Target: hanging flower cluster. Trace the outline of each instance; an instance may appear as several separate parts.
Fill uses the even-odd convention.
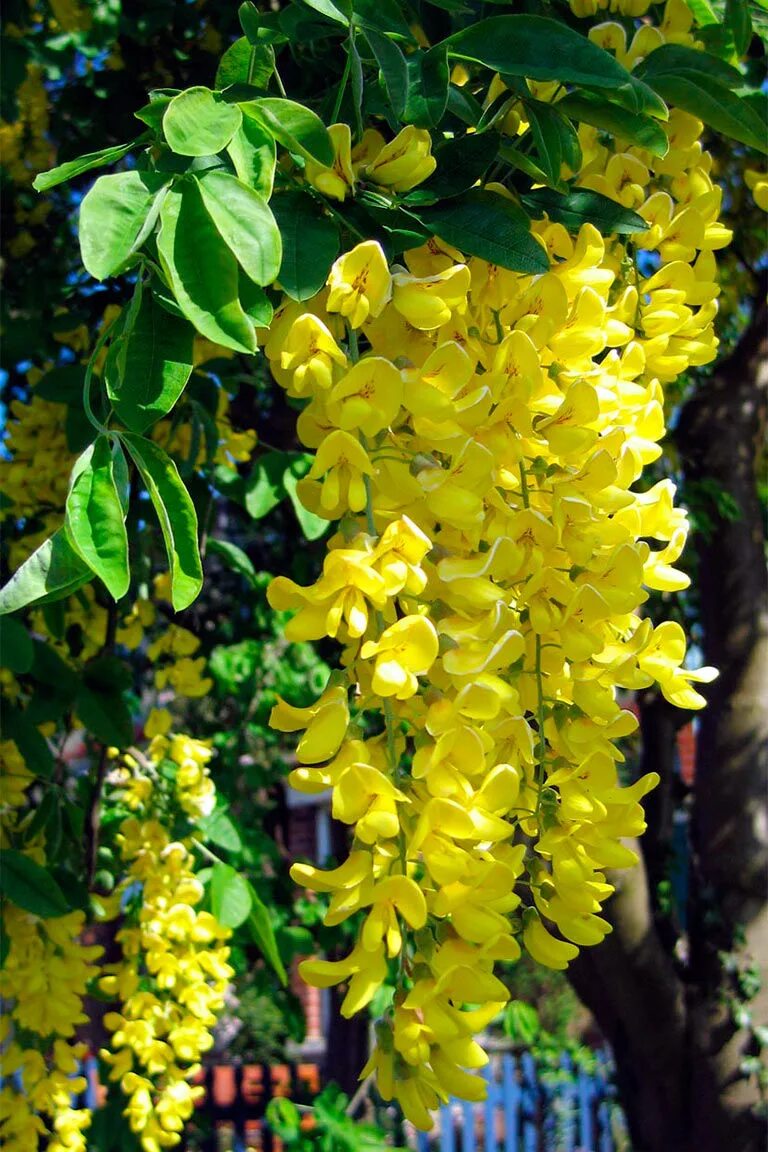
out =
[[[0,1143],[7,1152],[31,1152],[44,1140],[50,1152],[85,1152],[90,1111],[73,1106],[75,1097],[85,1089],[85,1078],[77,1074],[86,1048],[74,1039],[77,1026],[87,1021],[82,1002],[90,982],[97,975],[101,947],[80,942],[86,916],[80,911],[43,919],[5,900],[2,912],[2,934],[7,952],[0,972],[0,998],[5,1006],[0,1027],[0,1076]],[[33,814],[28,807],[27,790],[35,779],[12,741],[0,743],[0,847],[9,848],[19,836],[25,839],[23,854],[39,863],[45,860],[45,841],[41,833],[27,835]]]
[[[103,966],[102,991],[119,999],[119,1009],[106,1014],[105,1024],[112,1034],[110,1047],[100,1054],[129,1101],[124,1113],[146,1152],[174,1146],[203,1089],[189,1083],[199,1070],[201,1057],[214,1044],[211,1030],[224,1005],[224,993],[233,974],[225,941],[231,933],[201,907],[205,888],[196,876],[191,840],[172,840],[174,808],[192,825],[212,810],[216,795],[206,767],[212,753],[208,745],[182,735],[154,736],[147,757],[124,756],[109,778],[117,800],[133,812],[121,822],[117,840],[126,873],[110,902],[112,912],[122,917],[116,936],[123,959]]]
[[[2,915],[7,951],[0,974],[0,994],[6,1005],[0,1039],[0,1143],[11,1152],[32,1152],[42,1145],[54,1152],[84,1152],[91,1112],[74,1104],[86,1087],[81,1067],[88,1049],[75,1039],[78,1027],[87,1021],[82,999],[97,987],[117,1000],[105,1021],[113,1036],[102,1057],[127,1098],[125,1113],[145,1152],[175,1145],[201,1091],[191,1083],[212,1040],[212,1032],[232,973],[226,941],[231,932],[201,907],[205,889],[196,875],[201,862],[192,839],[202,818],[213,812],[217,796],[209,771],[210,745],[173,730],[173,716],[163,704],[173,699],[204,697],[212,687],[198,638],[190,630],[169,622],[160,605],[171,600],[168,575],[156,576],[150,593],[122,607],[114,635],[119,652],[143,650],[152,663],[155,704],[143,725],[149,748],[119,755],[114,748],[103,805],[124,815],[101,834],[101,844],[114,847],[113,892],[98,895],[99,920],[114,920],[120,959],[100,964],[103,947],[83,943],[87,916],[82,910],[51,918],[33,915],[5,898]],[[3,492],[9,501],[2,514],[14,524],[10,559],[18,564],[60,525],[68,487],[66,408],[34,394],[43,372],[29,371],[30,399],[13,401],[5,442],[7,457],[1,463]],[[40,804],[39,783],[13,740],[0,743],[0,847],[21,851],[41,866],[50,861],[45,833],[32,826]],[[61,604],[62,626],[54,632],[44,609],[31,609],[31,628],[72,667],[72,675],[105,649],[109,614],[90,584]],[[215,420],[218,442],[214,462],[232,469],[254,449],[255,433],[235,431],[229,418],[229,396],[220,388]],[[187,424],[164,421],[154,433],[183,459],[196,447]],[[3,692],[23,705],[25,689],[17,678],[3,668]],[[66,334],[66,343],[88,356],[88,334],[78,329]],[[55,723],[45,722],[39,730],[47,741],[58,736]],[[196,360],[210,359],[212,346],[199,343]],[[195,462],[199,467],[208,460],[208,446],[203,442]]]
[[[696,709],[705,703],[691,682],[712,679],[712,670],[687,671],[683,630],[675,623],[653,624],[640,613],[649,590],[679,591],[689,582],[675,567],[688,526],[669,480],[635,491],[645,466],[658,458],[665,429],[662,383],[715,356],[715,249],[727,242],[697,120],[673,112],[665,159],[618,144],[612,153],[586,128],[582,182],[638,210],[650,226],[630,239],[607,238],[586,223],[575,237],[544,219],[533,228],[550,257],[549,273],[529,277],[464,256],[437,238],[405,255],[405,266],[390,267],[378,243],[366,241],[336,260],[323,293],[302,305],[287,301],[277,313],[265,347],[275,377],[291,396],[307,400],[298,421],[298,435],[316,457],[298,492],[308,510],[339,523],[317,582],[306,588],[279,576],[268,591],[271,606],[294,613],[285,631],[291,641],[334,637],[342,646],[341,667],[315,705],[301,710],[279,702],[270,721],[279,731],[303,731],[290,783],[304,792],[332,791],[332,814],[354,830],[350,856],[331,872],[298,863],[291,874],[305,887],[331,895],[326,925],[364,913],[356,946],[344,960],[305,960],[301,974],[315,986],[348,985],[341,1011],[348,1016],[364,1009],[386,978],[395,980],[394,1008],[376,1024],[377,1044],[368,1066],[386,1100],[395,1096],[416,1126],[430,1127],[430,1111],[450,1094],[480,1100],[486,1084],[475,1072],[488,1058],[473,1038],[502,1007],[508,992],[493,972],[495,961],[516,961],[524,947],[537,962],[559,969],[611,930],[600,909],[613,890],[604,870],[632,866],[638,857],[623,841],[645,830],[641,798],[658,782],[655,773],[626,785],[618,741],[637,727],[618,693],[657,684],[673,705]]]

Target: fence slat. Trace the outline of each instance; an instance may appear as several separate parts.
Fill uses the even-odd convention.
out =
[[[536,1066],[531,1052],[525,1052],[521,1058],[522,1082],[522,1124],[523,1152],[538,1152],[538,1107],[539,1097]]]
[[[569,1053],[564,1053],[560,1061],[560,1067],[569,1077],[560,1084],[560,1116],[559,1134],[562,1141],[563,1152],[574,1152],[576,1145],[577,1126],[576,1122],[578,1106],[576,1085],[573,1079],[573,1062]]]
[[[453,1115],[453,1100],[449,1104],[440,1106],[440,1152],[455,1152],[454,1128]]]
[[[462,1152],[476,1152],[476,1110],[474,1105],[470,1102],[464,1101],[462,1104]]]
[[[595,1128],[592,1107],[595,1093],[592,1078],[582,1069],[578,1075],[579,1121],[579,1139],[582,1147],[590,1151],[594,1149],[595,1135]]]
[[[519,1152],[520,1128],[521,1093],[520,1085],[517,1078],[515,1057],[509,1053],[504,1053],[502,1060],[502,1080],[504,1100],[504,1152]]]

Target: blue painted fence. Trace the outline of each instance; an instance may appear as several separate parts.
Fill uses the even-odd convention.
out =
[[[516,1056],[506,1052],[494,1066],[490,1065],[483,1071],[488,1083],[488,1098],[480,1105],[452,1099],[440,1109],[439,1118],[432,1132],[418,1134],[417,1152],[616,1152],[612,1126],[621,1120],[614,1105],[615,1090],[610,1082],[608,1060],[603,1054],[598,1054],[598,1070],[593,1074],[576,1069],[567,1053],[562,1057],[558,1071],[538,1069],[530,1052]]]

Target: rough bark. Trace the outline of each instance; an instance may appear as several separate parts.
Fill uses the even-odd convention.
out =
[[[768,1022],[768,732],[768,576],[766,572],[762,515],[755,478],[763,440],[768,388],[768,316],[763,303],[735,353],[686,406],[678,435],[688,478],[716,480],[741,511],[737,519],[713,513],[714,531],[698,540],[700,569],[698,582],[705,657],[721,670],[700,723],[693,821],[697,893],[691,928],[691,974],[693,978],[690,1011],[692,1059],[693,1133],[699,1149],[728,1147],[733,1152],[764,1148],[765,1134],[751,1107],[756,1101],[755,1087],[738,1074],[746,1039],[732,1024],[722,1000],[729,987],[718,953],[735,951],[761,968],[762,990],[750,1006],[756,1022]]]
[[[757,1085],[740,1074],[739,1065],[749,1049],[750,1034],[735,1027],[725,1001],[734,980],[723,968],[722,952],[738,953],[741,962],[760,965],[764,984],[750,1006],[755,1023],[768,1022],[768,788],[766,753],[768,730],[768,578],[765,565],[763,523],[756,480],[765,419],[768,373],[765,305],[760,306],[735,352],[696,393],[683,411],[677,434],[688,482],[715,481],[740,509],[736,519],[711,507],[712,533],[698,538],[699,572],[697,579],[706,661],[720,668],[720,678],[708,693],[709,705],[700,720],[692,828],[693,842],[689,952],[686,963],[673,955],[667,934],[654,922],[649,874],[657,881],[665,844],[665,826],[669,811],[669,728],[665,711],[645,717],[646,767],[657,752],[664,783],[652,819],[658,823],[648,848],[648,864],[624,875],[607,911],[615,930],[598,949],[585,949],[572,967],[574,987],[594,1013],[614,1049],[622,1095],[636,1152],[760,1152],[765,1146],[764,1122],[757,1117]]]

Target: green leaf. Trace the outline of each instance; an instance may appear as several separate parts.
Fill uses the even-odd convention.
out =
[[[574,187],[565,195],[549,189],[537,189],[521,195],[521,200],[526,209],[536,216],[546,213],[551,220],[563,224],[571,231],[577,232],[586,221],[593,224],[606,236],[613,234],[632,234],[647,230],[648,224],[640,215],[604,195],[591,190]]]
[[[128,144],[106,148],[92,153],[82,155],[76,159],[64,163],[52,169],[37,175],[33,182],[33,187],[39,192],[46,191],[77,176],[93,169],[111,164],[119,160],[139,145],[145,142],[147,136],[142,136]]]
[[[495,193],[482,190],[473,190],[461,198],[413,213],[436,235],[465,253],[512,270],[532,274],[547,272],[549,265],[546,252],[530,233],[528,218],[516,205]]]
[[[399,120],[403,120],[409,91],[409,75],[406,57],[398,46],[387,37],[367,28],[366,37],[380,70],[382,80],[395,116]]]
[[[340,5],[333,3],[333,0],[301,0],[301,2],[311,9],[319,13],[328,19],[345,27],[349,27],[349,15],[343,11]]]
[[[15,674],[23,674],[29,671],[32,666],[34,650],[31,637],[26,627],[19,621],[11,617],[0,617],[0,667],[6,668]]]
[[[151,291],[146,290],[142,293],[140,305],[120,344],[116,359],[118,372],[106,372],[107,394],[119,419],[132,431],[141,433],[172,409],[185,388],[193,367],[193,330],[188,321],[171,315],[159,304]]]
[[[161,212],[161,228],[158,238],[158,253],[181,310],[199,332],[211,340],[239,352],[255,353],[257,346],[253,325],[241,306],[239,299],[238,264],[230,249],[221,238],[204,206],[198,185],[196,181],[188,183],[181,192],[174,188],[167,193]]]
[[[268,327],[272,320],[274,312],[272,304],[264,288],[256,284],[240,269],[239,280],[239,287],[240,301],[244,311],[256,327]]]
[[[271,451],[257,459],[246,483],[244,500],[246,509],[253,519],[264,518],[284,497],[283,478],[288,458],[287,453]]]
[[[0,591],[0,616],[30,605],[37,605],[60,599],[67,596],[92,579],[92,572],[72,546],[65,530],[61,528],[26,560]]]
[[[207,544],[207,553],[219,556],[232,571],[244,577],[252,587],[256,587],[256,571],[250,559],[242,549],[228,541],[211,538]]]
[[[571,159],[575,158],[572,149],[572,143],[568,136],[569,130],[575,137],[575,132],[554,107],[537,101],[528,101],[525,106],[536,150],[539,165],[548,178],[548,183],[556,187],[562,186],[561,174],[563,165],[566,161],[566,154],[571,148]],[[568,165],[577,171],[581,164],[577,163]],[[575,144],[578,150],[578,137]]]
[[[741,57],[747,52],[753,35],[752,22],[748,0],[725,0],[725,24],[729,30],[733,39],[736,54]]]
[[[66,503],[66,523],[72,542],[82,558],[102,581],[116,602],[127,593],[130,583],[130,575],[125,515],[119,495],[115,477],[115,454],[123,454],[119,444],[112,445],[109,437],[100,435],[75,462]]]
[[[224,808],[217,808],[213,812],[197,821],[197,825],[205,842],[210,842],[231,852],[240,852],[243,846],[239,832],[233,821]]]
[[[251,904],[251,908],[248,917],[248,926],[254,940],[260,948],[264,956],[272,966],[283,986],[287,986],[287,975],[276,943],[272,919],[268,909],[250,883],[246,881]]]
[[[217,230],[249,278],[260,286],[271,284],[278,274],[282,256],[282,247],[280,233],[269,206],[263,197],[235,176],[223,171],[209,171],[199,178],[198,185],[205,207]]]
[[[251,45],[244,35],[230,45],[221,57],[216,74],[215,83],[216,89],[224,89],[232,85],[249,83],[260,88],[266,88],[274,68],[274,56],[269,46],[263,44]]]
[[[48,871],[29,857],[20,852],[8,848],[0,850],[0,891],[4,897],[21,909],[43,919],[56,918],[67,914],[70,910],[70,906],[56,881]]]
[[[299,499],[297,492],[297,481],[306,474],[311,466],[311,458],[307,456],[301,456],[293,461],[283,474],[283,485],[295,512],[305,538],[311,541],[319,539],[326,533],[329,527],[329,522],[306,509]]]
[[[140,109],[134,113],[135,117],[148,125],[157,135],[161,133],[163,116],[169,104],[174,97],[181,91],[177,89],[157,89],[149,92],[149,102]]]
[[[163,128],[166,140],[175,153],[186,156],[206,156],[218,153],[227,146],[241,122],[241,113],[238,107],[225,102],[207,87],[197,86],[182,92],[171,101],[163,117]]]
[[[676,74],[662,74],[649,77],[649,82],[669,104],[677,107],[700,119],[711,128],[729,138],[750,146],[763,153],[768,153],[768,140],[763,122],[748,102],[713,77],[704,73],[680,71]]]
[[[72,405],[82,405],[82,400],[85,372],[85,366],[78,364],[72,364],[53,368],[46,372],[34,386],[34,394],[40,398],[51,402]]]
[[[396,0],[353,0],[355,22],[365,29],[395,36],[413,46],[416,41],[403,12],[403,6]]]
[[[279,283],[288,296],[297,301],[304,301],[316,294],[324,285],[333,262],[338,255],[340,243],[338,228],[334,221],[322,214],[314,199],[310,195],[300,192],[286,192],[275,196],[271,204],[282,238],[282,260],[278,276]]]
[[[34,723],[30,721],[26,714],[6,699],[3,703],[2,716],[3,738],[14,742],[28,768],[37,775],[46,779],[52,775],[54,767],[53,756],[46,740]]]
[[[663,157],[669,149],[668,137],[662,126],[650,117],[631,112],[607,101],[604,96],[581,91],[567,95],[557,103],[558,109],[566,116],[579,122],[584,122],[647,150],[656,156]]]
[[[258,122],[248,117],[244,117],[242,123],[231,139],[227,148],[238,178],[261,194],[265,199],[269,199],[272,194],[276,161],[276,148],[274,138]]]
[[[254,119],[288,150],[317,161],[326,166],[332,166],[335,157],[331,139],[323,123],[316,114],[304,106],[291,100],[279,98],[264,98],[242,104],[241,108],[244,115]]]
[[[649,84],[653,85],[656,77],[664,75],[675,76],[682,72],[690,72],[713,79],[722,85],[733,88],[743,83],[743,77],[739,70],[726,62],[699,50],[682,45],[670,43],[661,45],[642,60],[636,68],[636,74]]]
[[[437,164],[436,172],[421,186],[421,190],[434,193],[437,198],[446,198],[461,194],[473,186],[485,173],[493,162],[498,152],[499,140],[496,133],[473,133],[441,142],[433,151]]]
[[[424,128],[433,128],[438,126],[445,112],[448,96],[449,73],[446,48],[443,43],[427,51],[418,50],[407,58],[407,92],[403,119],[408,123]]]
[[[653,108],[661,115],[664,111],[613,56],[561,21],[534,15],[503,15],[480,20],[448,38],[446,42],[451,57],[478,62],[495,71],[536,80],[553,80],[603,89],[622,90],[638,104],[637,111],[645,107]]]
[[[249,918],[252,902],[249,883],[242,875],[229,865],[217,860],[213,866],[210,889],[212,914],[224,927],[237,928]]]
[[[97,280],[102,280],[123,270],[153,229],[161,208],[167,177],[162,174],[133,170],[100,177],[84,198],[80,206],[79,223],[79,236],[82,261],[87,271]]]
[[[159,520],[167,553],[171,577],[172,603],[175,610],[180,611],[189,606],[197,596],[202,586],[203,578],[197,538],[198,527],[196,510],[181,480],[175,462],[153,442],[132,433],[122,433],[121,438],[139,470]]]
[[[129,708],[122,694],[111,687],[102,687],[92,680],[79,686],[75,701],[75,712],[87,730],[102,744],[113,747],[125,748],[133,742],[133,723]]]

